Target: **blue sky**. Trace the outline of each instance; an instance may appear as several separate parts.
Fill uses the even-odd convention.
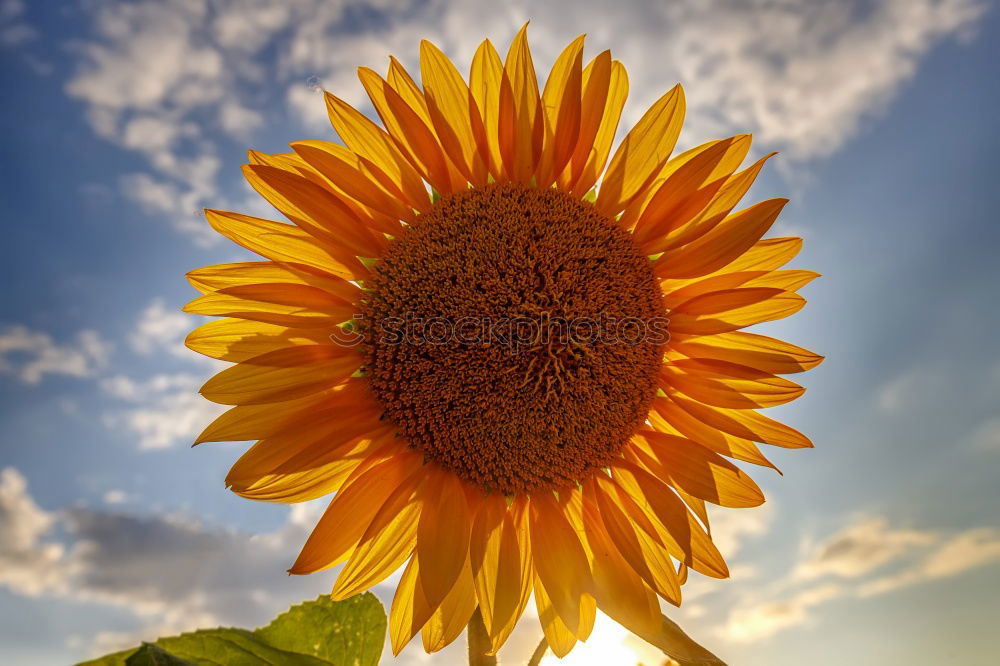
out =
[[[244,444],[187,445],[216,412],[195,390],[214,369],[179,344],[196,319],[178,311],[192,295],[181,276],[187,270],[244,256],[211,233],[198,211],[204,206],[270,215],[239,180],[246,147],[279,153],[290,140],[330,137],[318,85],[362,105],[355,66],[385,67],[388,52],[413,65],[420,38],[431,38],[465,68],[478,41],[488,36],[503,49],[526,18],[539,72],[577,34],[588,32],[588,53],[611,48],[630,70],[631,90],[625,121],[634,121],[654,97],[681,80],[690,102],[683,145],[747,130],[755,135],[755,153],[780,150],[750,197],[792,196],[774,235],[801,234],[807,243],[795,266],[825,274],[805,291],[811,305],[769,332],[825,354],[829,360],[803,379],[809,393],[776,415],[814,437],[816,450],[775,452],[784,476],[755,472],[770,501],[760,509],[717,513],[715,533],[735,572],[731,582],[692,580],[677,621],[735,666],[990,662],[1000,646],[992,620],[1000,614],[1000,478],[1000,355],[996,351],[1000,188],[995,185],[1000,15],[981,0],[931,0],[553,3],[353,0],[24,3],[0,1],[3,90],[0,204],[6,238],[0,250],[0,280],[5,284],[0,329],[0,662],[57,665],[159,634],[218,624],[259,625],[289,604],[329,590],[330,575],[290,579],[284,573],[322,507],[262,505],[238,499],[223,488],[224,474]],[[568,665],[651,657],[603,621],[593,643],[572,653]],[[511,641],[509,664],[533,645],[540,631],[528,618]],[[426,659],[414,644],[396,661],[416,665]],[[462,663],[459,645],[432,663]]]

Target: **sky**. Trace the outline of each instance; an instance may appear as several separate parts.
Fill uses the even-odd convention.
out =
[[[756,155],[778,150],[746,201],[791,197],[772,235],[802,235],[806,246],[793,265],[825,275],[803,292],[811,303],[799,315],[761,330],[827,355],[825,363],[802,379],[809,392],[793,404],[768,413],[811,435],[816,449],[773,452],[784,475],[754,470],[769,502],[758,509],[716,511],[712,530],[734,574],[728,582],[691,577],[682,608],[666,611],[692,635],[734,666],[986,664],[1000,651],[1000,510],[1000,325],[996,165],[1000,13],[986,0],[730,0],[499,2],[492,0],[166,0],[46,2],[0,1],[1,123],[0,204],[5,239],[0,248],[0,410],[0,660],[5,664],[66,664],[160,635],[215,625],[260,626],[287,606],[330,590],[333,574],[289,578],[285,573],[323,506],[256,504],[226,491],[224,474],[246,444],[188,444],[219,411],[196,392],[217,367],[183,348],[182,339],[198,320],[179,311],[194,295],[182,275],[195,267],[243,259],[246,255],[213,233],[199,210],[208,207],[276,217],[240,180],[247,147],[275,154],[301,138],[333,139],[319,91],[325,87],[370,113],[354,70],[362,64],[383,72],[392,53],[415,71],[419,40],[432,39],[465,70],[479,41],[488,36],[502,51],[526,19],[539,73],[572,38],[587,32],[587,54],[609,48],[628,68],[631,85],[624,121],[627,127],[663,92],[681,81],[689,103],[682,147],[749,130]],[[561,663],[657,663],[653,654],[609,620],[600,619],[593,639]],[[530,610],[503,654],[511,664],[522,662],[541,634]],[[462,642],[430,659],[413,643],[391,664],[462,664]],[[375,590],[385,603],[392,599],[392,580]]]

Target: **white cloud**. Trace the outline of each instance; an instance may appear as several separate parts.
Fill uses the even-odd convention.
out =
[[[884,517],[872,517],[858,520],[817,546],[804,544],[804,558],[787,576],[766,587],[743,595],[744,602],[733,606],[718,634],[735,642],[749,642],[767,638],[783,630],[811,622],[816,608],[837,599],[864,598],[931,581],[953,577],[1000,560],[1000,528],[981,527],[948,534],[921,530],[893,528]],[[841,582],[813,583],[819,579],[832,576],[840,578]],[[892,567],[894,571],[873,578],[869,574]]]
[[[37,30],[28,23],[25,18],[25,6],[22,0],[1,0],[0,5],[0,47],[9,48],[17,48],[38,38]]]
[[[532,19],[531,37],[539,73],[544,75],[558,51],[578,34],[587,33],[590,54],[609,47],[629,67],[631,98],[624,122],[632,124],[652,100],[678,80],[687,85],[689,127],[681,141],[689,144],[714,135],[752,131],[766,148],[782,149],[798,162],[828,155],[857,133],[865,118],[882,111],[940,41],[969,34],[985,11],[983,0],[850,0],[727,0],[709,3],[693,0],[664,3],[579,1],[569,13],[561,3],[495,2],[491,0],[439,0],[419,1],[301,0],[278,4],[265,1],[216,0],[209,8],[203,0],[138,1],[95,4],[91,36],[77,49],[80,65],[65,90],[88,105],[87,114],[96,133],[146,157],[152,170],[145,181],[134,181],[138,201],[205,243],[205,225],[190,213],[204,206],[229,207],[234,202],[219,185],[217,172],[225,135],[242,143],[264,125],[260,100],[279,100],[314,133],[329,134],[322,100],[305,82],[314,76],[350,103],[368,106],[354,72],[362,64],[384,71],[389,53],[395,53],[417,74],[416,56],[421,38],[435,40],[465,71],[477,43],[488,35],[503,49],[523,20]],[[299,129],[286,135],[287,140],[303,138]]]
[[[734,642],[748,642],[763,639],[790,627],[802,625],[809,620],[809,609],[842,596],[843,590],[839,585],[828,584],[802,590],[790,598],[757,604],[737,609],[731,613],[723,629],[724,635]]]
[[[329,575],[289,578],[285,572],[322,508],[314,503],[293,507],[286,523],[275,531],[257,536],[203,525],[181,516],[142,517],[76,507],[49,512],[39,508],[27,488],[24,477],[16,470],[8,468],[0,472],[0,584],[18,595],[55,597],[71,601],[101,603],[130,611],[147,625],[139,634],[106,634],[90,649],[107,651],[135,645],[139,640],[216,624],[258,627],[289,605],[329,590]],[[63,532],[68,536],[64,544],[57,539]]]
[[[1000,528],[978,528],[959,533],[941,544],[915,565],[902,571],[867,583],[858,590],[862,597],[882,594],[900,588],[929,581],[949,578],[990,563],[1000,561]]]
[[[135,328],[129,335],[129,341],[132,349],[143,355],[149,355],[158,351],[166,351],[172,355],[192,359],[197,356],[183,345],[183,339],[197,324],[197,318],[177,310],[167,308],[163,299],[158,298],[153,300],[141,314]]]
[[[102,498],[105,504],[112,505],[117,505],[126,503],[129,499],[128,495],[125,491],[118,489],[110,489],[103,494]]]
[[[111,412],[105,415],[105,424],[112,429],[125,429],[138,437],[138,449],[144,450],[168,448],[183,443],[190,443],[198,433],[225,409],[204,399],[197,391],[205,378],[185,373],[175,374],[158,374],[145,381],[139,382],[123,375],[116,375],[104,379],[99,383],[106,394],[127,402],[135,403],[134,407]]]
[[[883,517],[872,517],[852,524],[823,543],[809,550],[807,558],[795,569],[794,578],[801,580],[813,580],[830,574],[844,578],[856,578],[909,554],[915,549],[933,543],[937,537],[931,532],[891,528],[887,519]]]
[[[64,375],[82,378],[91,377],[108,364],[112,346],[93,330],[83,330],[78,333],[73,343],[57,344],[48,334],[31,330],[24,326],[13,325],[0,332],[0,372],[12,374],[25,383],[34,385],[40,383],[45,375]]]
[[[971,440],[974,448],[985,451],[1000,451],[1000,417],[991,417],[982,422],[972,433]]]

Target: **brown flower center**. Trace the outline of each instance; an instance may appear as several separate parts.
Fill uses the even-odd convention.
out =
[[[507,494],[571,486],[610,462],[645,419],[654,394],[666,331],[661,294],[647,259],[640,254],[628,233],[587,204],[558,191],[504,183],[447,195],[391,243],[384,257],[375,265],[364,305],[366,375],[386,414],[409,444],[478,487]]]

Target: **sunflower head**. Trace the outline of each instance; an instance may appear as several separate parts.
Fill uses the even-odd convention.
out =
[[[432,43],[420,44],[420,86],[394,58],[385,77],[365,68],[358,71],[381,125],[326,92],[330,120],[342,142],[302,141],[280,156],[252,152],[244,171],[249,183],[289,221],[275,222],[229,212],[207,211],[216,230],[264,260],[207,267],[188,274],[201,294],[186,311],[223,318],[192,331],[187,345],[213,358],[236,363],[204,384],[206,398],[233,407],[209,426],[197,441],[257,440],[226,477],[233,492],[250,499],[290,503],[334,495],[290,572],[304,574],[342,565],[332,595],[342,599],[374,586],[405,564],[391,609],[390,628],[394,652],[421,630],[425,649],[435,652],[454,640],[478,611],[492,652],[501,647],[533,595],[546,640],[559,657],[590,634],[597,608],[653,643],[664,640],[659,599],[678,605],[689,569],[715,578],[729,573],[709,535],[706,503],[745,508],[763,503],[761,491],[734,461],[773,467],[757,446],[810,447],[804,435],[756,411],[791,401],[805,390],[780,375],[809,370],[822,358],[799,347],[741,329],[794,314],[805,302],[796,292],[816,274],[781,268],[801,247],[799,238],[763,238],[787,200],[773,199],[735,210],[769,155],[741,168],[751,146],[747,135],[706,143],[672,157],[686,107],[679,85],[658,99],[611,153],[628,86],[625,70],[606,50],[584,64],[582,36],[560,53],[541,91],[523,28],[502,60],[488,40],[478,48],[466,79]]]

